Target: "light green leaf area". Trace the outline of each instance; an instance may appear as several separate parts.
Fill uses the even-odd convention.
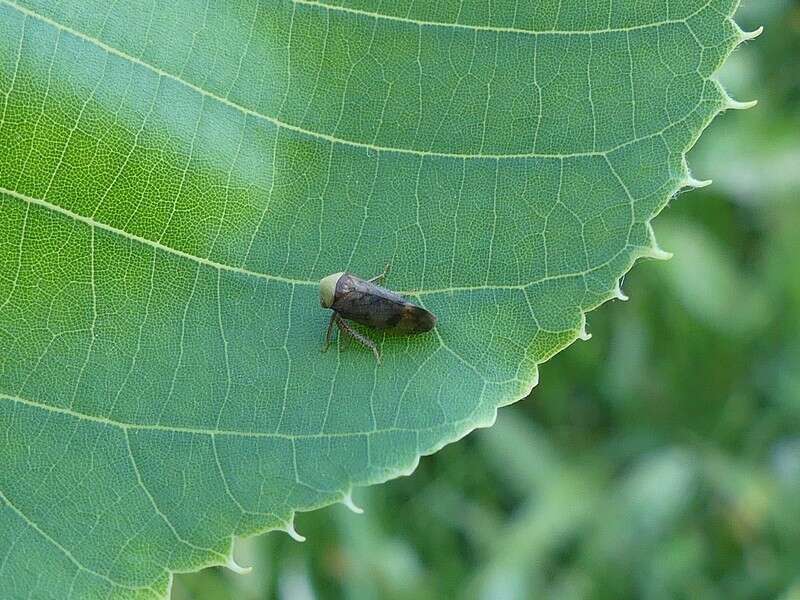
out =
[[[3,598],[164,598],[173,573],[229,562],[233,537],[278,528],[291,529],[293,514],[346,499],[352,489],[411,472],[420,457],[494,420],[497,408],[525,396],[537,380],[537,365],[579,337],[586,312],[615,295],[619,279],[638,257],[660,255],[649,222],[677,190],[693,183],[683,156],[712,117],[733,104],[711,77],[729,52],[747,37],[731,20],[737,0],[332,1],[133,2],[1,0],[0,5],[0,577]],[[318,278],[341,269],[372,277],[390,263],[389,285],[439,315],[438,327],[427,335],[403,337],[366,332],[381,345],[383,364],[355,342],[320,352],[329,313],[318,306]]]

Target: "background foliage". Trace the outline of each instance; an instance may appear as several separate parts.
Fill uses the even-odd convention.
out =
[[[609,304],[588,317],[592,341],[574,346],[548,363],[533,396],[501,411],[498,424],[423,460],[414,476],[355,493],[366,514],[357,517],[340,506],[298,516],[298,529],[311,540],[301,545],[278,533],[239,542],[238,562],[255,565],[254,573],[246,578],[218,568],[176,578],[175,599],[324,598],[436,598],[445,597],[522,598],[541,594],[564,598],[800,598],[800,373],[800,269],[797,258],[800,185],[800,83],[796,63],[800,50],[800,3],[781,0],[745,2],[737,19],[746,31],[765,24],[765,35],[731,57],[722,78],[737,99],[760,98],[757,110],[730,113],[714,124],[688,158],[697,177],[714,177],[715,186],[676,198],[655,224],[662,246],[677,253],[670,263],[641,263],[624,284],[631,302]]]

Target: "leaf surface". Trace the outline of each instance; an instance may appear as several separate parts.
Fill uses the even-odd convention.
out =
[[[586,312],[618,294],[618,280],[640,256],[660,257],[649,222],[679,188],[693,184],[683,155],[714,116],[732,103],[711,77],[729,52],[746,37],[731,19],[737,0],[468,2],[286,1],[207,2],[0,1],[0,580],[7,598],[165,597],[173,573],[230,561],[232,536],[291,526],[293,514],[346,499],[352,487],[379,482],[412,471],[420,457],[494,420],[497,408],[525,396],[537,381],[537,365],[582,335]],[[341,269],[372,276],[391,264],[389,285],[439,315],[435,332],[415,337],[373,335],[383,352],[383,366],[356,343],[319,353],[328,314],[319,307],[317,280]]]

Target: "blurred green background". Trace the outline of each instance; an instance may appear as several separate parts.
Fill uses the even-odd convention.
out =
[[[672,262],[640,262],[623,283],[630,302],[612,302],[589,315],[590,343],[577,343],[542,367],[540,384],[530,397],[501,411],[495,427],[477,432],[422,461],[415,475],[354,493],[365,514],[356,516],[341,505],[298,516],[297,527],[309,540],[301,545],[280,532],[237,542],[237,561],[255,568],[248,577],[217,568],[175,578],[175,600],[369,598],[654,598],[800,598],[800,2],[789,0],[745,0],[738,19],[744,30],[767,27],[761,38],[736,50],[720,77],[735,99],[761,101],[755,110],[727,113],[713,123],[689,158],[695,177],[715,179],[712,187],[677,196],[655,223],[661,246],[676,253]]]

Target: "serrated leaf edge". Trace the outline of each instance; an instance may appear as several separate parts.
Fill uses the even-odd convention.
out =
[[[724,104],[713,114],[707,120],[682,151],[682,158],[684,177],[680,182],[668,195],[662,204],[646,222],[649,244],[639,252],[633,253],[621,276],[617,280],[613,289],[597,303],[586,309],[581,310],[579,326],[573,330],[574,336],[535,366],[519,397],[496,406],[487,419],[471,424],[448,439],[442,441],[419,455],[405,468],[399,468],[395,471],[373,481],[364,482],[357,487],[377,485],[396,478],[411,475],[418,467],[422,457],[434,454],[445,446],[458,441],[476,429],[491,427],[496,421],[499,409],[527,397],[539,382],[539,366],[578,340],[588,341],[593,336],[587,330],[587,314],[611,300],[627,301],[629,297],[622,291],[622,281],[627,274],[640,259],[650,259],[662,261],[669,260],[673,257],[673,253],[663,250],[658,244],[652,222],[661,212],[671,199],[684,189],[699,189],[712,185],[712,180],[698,180],[691,173],[686,156],[707,128],[719,115],[727,110],[746,110],[754,107],[758,104],[757,100],[742,102],[732,98],[717,79],[719,71],[736,48],[762,34],[764,30],[763,26],[751,32],[743,31],[734,20],[733,13],[726,18],[737,32],[738,40],[708,80],[713,82],[718,88],[724,99]],[[308,512],[339,503],[358,514],[364,513],[363,509],[354,504],[352,496],[353,485],[338,500],[313,507],[303,511],[294,511],[283,528],[267,528],[252,535],[257,535],[276,530],[284,531],[299,541],[305,541],[305,537],[298,535],[294,525],[294,517],[299,512]]]

